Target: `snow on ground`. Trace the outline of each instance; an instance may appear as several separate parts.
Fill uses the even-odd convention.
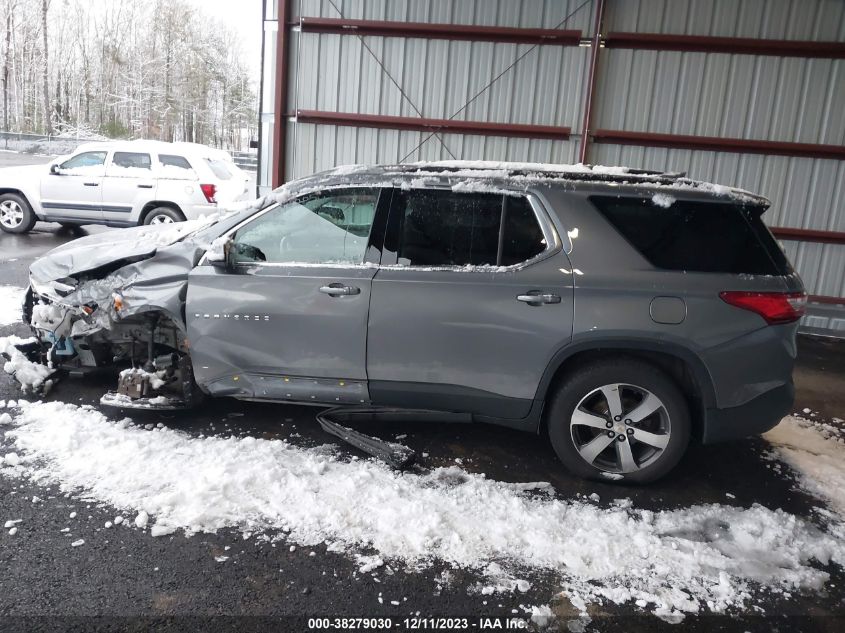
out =
[[[0,285],[0,326],[14,324],[21,321],[21,307],[24,296],[24,289],[16,287],[4,285]]]
[[[787,464],[797,473],[801,487],[813,494],[829,501],[843,519],[845,516],[845,441],[840,430],[832,426],[793,416],[788,416],[782,420],[780,424],[765,434],[764,438],[772,444],[775,456]]]
[[[539,494],[448,466],[421,473],[396,473],[375,460],[342,460],[330,446],[306,449],[281,440],[226,437],[197,437],[165,428],[145,429],[126,420],[112,422],[96,409],[57,402],[31,403],[24,400],[6,404],[12,422],[5,425],[5,452],[17,452],[16,465],[0,467],[3,476],[26,477],[39,484],[54,484],[85,499],[108,504],[133,517],[135,526],[162,535],[181,527],[188,534],[230,527],[303,546],[326,543],[330,551],[347,552],[365,566],[376,566],[383,559],[415,569],[438,559],[457,566],[476,570],[490,581],[480,591],[524,589],[529,573],[549,570],[557,574],[566,595],[580,609],[593,602],[634,603],[663,615],[751,606],[759,588],[821,590],[829,576],[822,568],[831,562],[845,566],[845,541],[787,513],[758,506],[742,508],[713,504],[653,513],[617,503],[603,508],[589,501],[559,500],[542,489]]]
[[[14,377],[19,383],[23,393],[48,393],[53,383],[49,378],[54,372],[53,368],[37,363],[32,362],[15,346],[34,342],[36,338],[23,339],[16,336],[0,337],[0,360],[3,364],[3,370]],[[4,357],[9,357],[8,362]]]

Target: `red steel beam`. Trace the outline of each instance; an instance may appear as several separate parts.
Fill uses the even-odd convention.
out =
[[[287,142],[286,118],[283,114],[287,111],[288,95],[288,81],[290,57],[289,52],[290,33],[287,25],[291,17],[291,0],[278,0],[278,25],[276,59],[275,67],[277,71],[274,100],[273,167],[271,171],[272,188],[276,188],[285,183]]]
[[[806,41],[704,36],[669,34],[622,32],[612,32],[605,35],[604,42],[606,48],[616,48],[673,51],[704,52],[814,58],[829,58],[840,59],[845,58],[845,43],[830,41]]]
[[[296,112],[297,121],[305,123],[413,131],[454,133],[459,134],[564,140],[568,139],[571,131],[569,127],[562,127],[525,124],[511,124],[487,122],[421,118],[417,117],[375,115],[351,113],[305,110],[300,110]]]
[[[601,30],[604,12],[604,0],[596,0],[594,29],[591,44],[591,51],[589,71],[584,108],[584,117],[582,123],[581,141],[579,153],[579,163],[587,163],[589,135],[592,122],[592,117],[597,71],[598,58],[601,45]]]
[[[716,151],[725,152],[762,154],[835,159],[840,160],[845,159],[845,146],[837,145],[770,141],[658,133],[600,129],[592,132],[592,137],[595,142],[628,145]]]
[[[845,232],[841,232],[821,230],[784,227],[771,227],[771,231],[775,237],[785,240],[822,243],[845,245]]]
[[[300,22],[294,23],[300,26],[302,32],[339,34],[344,35],[375,36],[472,41],[570,46],[579,46],[582,33],[578,30],[564,30],[533,28],[498,27],[477,25],[383,21],[313,17],[302,17]]]

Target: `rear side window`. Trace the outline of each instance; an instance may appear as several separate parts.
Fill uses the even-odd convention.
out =
[[[187,159],[181,156],[173,155],[159,155],[159,160],[162,165],[172,167],[181,168],[186,170],[190,170],[191,166]]]
[[[232,173],[228,168],[225,161],[214,159],[205,159],[205,161],[216,177],[221,180],[227,180],[232,178]]]
[[[142,169],[151,169],[151,160],[150,155],[145,153],[123,152],[115,152],[112,159],[112,164],[119,167]]]
[[[484,193],[459,193],[435,190],[411,190],[396,193],[393,210],[397,218],[395,247],[400,265],[441,267],[454,266],[514,265],[528,260],[545,250],[545,239],[533,210],[526,198]]]
[[[667,208],[655,204],[648,198],[595,196],[590,198],[602,214],[649,262],[657,268],[698,272],[769,275],[785,275],[792,271],[784,254],[760,217],[765,208],[726,202],[676,201]]]

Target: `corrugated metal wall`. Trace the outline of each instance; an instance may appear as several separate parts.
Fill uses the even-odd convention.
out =
[[[294,33],[291,50],[298,79],[288,110],[319,110],[400,116],[421,116],[448,119],[531,45],[376,37],[366,37],[366,44],[407,95],[403,96],[358,37],[312,33]],[[470,157],[571,163],[576,157],[575,142],[441,134],[412,153],[427,133],[305,124],[297,124],[288,166],[290,177],[297,177],[345,163],[366,162],[397,162],[412,152],[407,160],[426,160]],[[566,126],[581,118],[581,91],[587,69],[588,49],[575,47],[545,46],[539,47],[454,118],[462,120]],[[507,0],[435,0],[376,1],[336,2],[344,18],[529,27],[554,26],[579,4],[573,0],[530,0],[522,2]],[[302,1],[301,16],[341,17],[327,0]],[[577,12],[566,28],[587,29],[591,13],[587,9]]]
[[[606,49],[599,54],[592,130],[604,129],[837,145],[845,145],[845,60],[718,53]],[[591,52],[590,47],[538,46],[455,119],[572,127],[569,141],[442,134],[415,149],[428,133],[299,123],[287,117],[286,178],[294,178],[342,164],[392,162],[448,158],[577,163]],[[447,119],[532,45],[371,36],[363,38],[378,62],[357,36],[299,32],[292,29],[288,113],[308,110]],[[693,177],[738,186],[766,195],[774,202],[766,221],[776,226],[845,231],[845,161],[828,159],[597,144],[590,144],[589,162],[686,171]],[[845,2],[826,0],[606,0],[603,31],[845,42]],[[596,1],[562,0],[303,0],[293,4],[294,21],[300,16],[554,29],[571,12],[576,11],[562,28],[580,30],[586,42],[592,35]],[[845,245],[788,242],[784,245],[812,294],[845,297]],[[265,66],[262,108],[262,185],[270,183],[276,22],[265,22]],[[814,327],[845,330],[842,310],[828,309],[805,322]],[[275,0],[267,0],[267,19],[275,20]],[[403,88],[405,99],[386,73]]]

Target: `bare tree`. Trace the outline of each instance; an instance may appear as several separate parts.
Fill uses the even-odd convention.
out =
[[[257,126],[255,89],[240,52],[238,39],[227,26],[204,16],[200,8],[186,0],[159,0],[141,3],[131,0],[0,0],[6,28],[3,56],[3,127],[8,130],[96,133],[111,137],[154,138],[171,141],[186,140],[240,148],[241,141],[254,133]]]

